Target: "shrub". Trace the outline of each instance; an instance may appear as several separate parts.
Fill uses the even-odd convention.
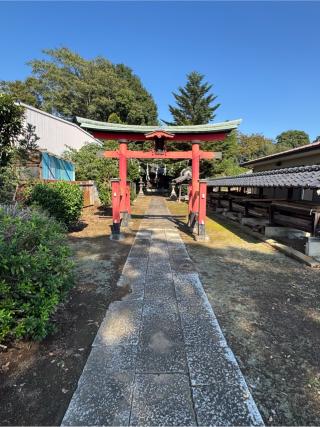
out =
[[[38,183],[31,189],[29,197],[29,203],[39,206],[47,211],[59,221],[63,223],[68,227],[76,222],[80,219],[83,203],[83,194],[79,186],[63,181],[57,181],[59,182],[42,183]]]
[[[100,201],[102,206],[106,207],[107,206],[111,206],[112,200],[111,188],[110,184],[102,183],[101,185],[100,182],[97,186],[99,197]]]
[[[0,203],[11,203],[14,201],[19,181],[19,175],[17,170],[14,165],[9,163],[7,166],[0,166]]]
[[[65,234],[65,227],[44,213],[33,209],[21,209],[17,207],[10,207],[0,206],[0,341],[10,338],[20,338],[24,337],[36,339],[42,339],[53,329],[49,321],[57,306],[73,283],[73,264],[70,257],[70,250],[67,244]]]

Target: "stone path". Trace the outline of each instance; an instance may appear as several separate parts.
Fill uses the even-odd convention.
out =
[[[130,286],[132,291],[121,301],[113,303],[109,308],[93,343],[92,350],[63,421],[62,425],[145,425],[149,426],[168,425],[264,425],[233,354],[225,340],[198,276],[175,225],[174,218],[170,216],[162,197],[152,197],[146,216],[142,221],[117,286]]]

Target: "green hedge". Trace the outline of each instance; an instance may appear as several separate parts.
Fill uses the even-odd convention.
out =
[[[70,257],[70,250],[67,244],[65,234],[65,227],[44,213],[33,209],[22,209],[14,207],[0,206],[0,341],[11,338],[23,338],[43,339],[52,329],[49,320],[57,305],[63,298],[68,290],[73,284],[73,263]]]
[[[29,203],[39,206],[47,211],[59,221],[64,223],[68,227],[78,222],[80,218],[83,204],[83,194],[79,186],[77,185],[62,181],[56,181],[58,182],[42,183],[38,183],[32,187],[29,196]]]

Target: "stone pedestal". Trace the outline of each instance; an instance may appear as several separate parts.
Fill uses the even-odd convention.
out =
[[[172,188],[172,190],[170,195],[170,199],[173,200],[177,200],[177,195],[175,190],[175,186],[173,183]]]
[[[305,250],[306,255],[313,257],[319,258],[320,256],[320,238],[314,237],[308,237]]]
[[[305,231],[293,228],[288,227],[266,226],[265,229],[265,236],[270,238],[285,237],[291,239],[297,239],[306,237],[310,236],[310,233],[305,232]]]
[[[139,186],[139,196],[144,196],[143,188],[144,186],[143,182],[142,177],[140,177]]]

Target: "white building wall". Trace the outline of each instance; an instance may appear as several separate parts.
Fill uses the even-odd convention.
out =
[[[39,139],[37,143],[40,149],[44,149],[53,154],[60,156],[67,148],[69,146],[75,149],[79,149],[87,143],[95,143],[99,142],[88,133],[77,125],[56,117],[48,113],[22,103],[20,103],[25,109],[26,122],[36,126],[35,132],[40,139]]]

